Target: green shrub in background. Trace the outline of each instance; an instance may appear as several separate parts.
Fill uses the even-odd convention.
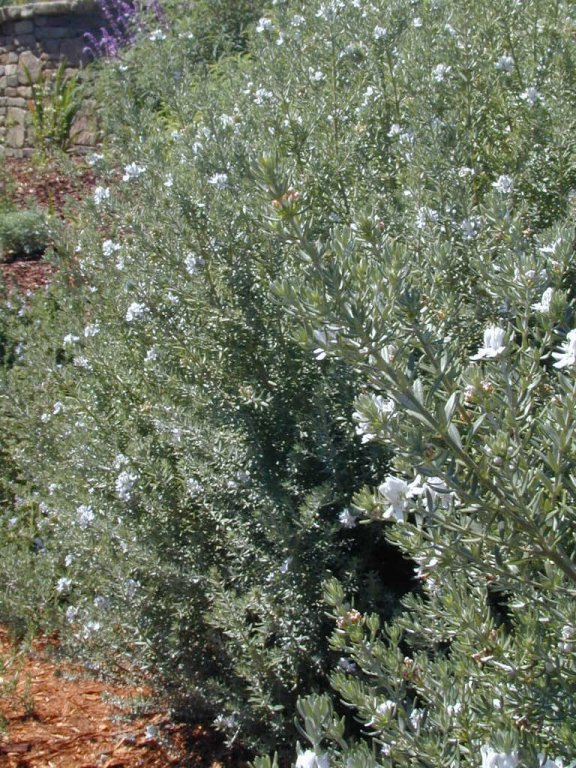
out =
[[[44,212],[36,208],[0,211],[0,264],[20,259],[26,260],[39,258],[52,243],[54,235],[53,228]]]
[[[292,705],[300,694],[324,692],[299,704],[303,740],[297,766],[539,766],[573,758],[573,543],[570,537],[572,366],[574,127],[573,22],[568,4],[526,3],[366,3],[276,3],[254,24],[248,55],[225,58],[202,73],[177,27],[153,32],[104,71],[106,125],[119,127],[107,151],[123,167],[116,187],[103,182],[78,233],[79,263],[71,257],[62,281],[23,314],[16,362],[5,378],[2,416],[17,471],[17,510],[2,550],[19,603],[3,597],[0,614],[49,623],[59,614],[63,642],[98,669],[154,673],[180,714],[206,710],[231,739],[293,750]],[[159,64],[179,61],[169,99],[162,95]],[[415,566],[418,588],[394,623],[398,593],[406,589]],[[386,538],[411,559],[403,565]],[[334,668],[332,698],[324,674]]]

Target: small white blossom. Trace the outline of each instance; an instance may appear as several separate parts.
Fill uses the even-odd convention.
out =
[[[299,27],[305,23],[305,19],[302,15],[297,14],[292,17],[291,21],[291,25],[295,27]]]
[[[563,368],[568,366],[572,366],[576,364],[576,328],[567,333],[565,342],[561,346],[559,352],[553,352],[552,355],[556,360],[554,367],[559,368]]]
[[[326,75],[320,70],[314,70],[313,68],[309,68],[309,71],[310,79],[315,82],[321,82],[325,80],[326,79]]]
[[[125,166],[124,173],[122,180],[126,182],[139,177],[141,175],[146,171],[146,167],[135,163],[131,163]]]
[[[67,577],[62,577],[57,580],[56,586],[56,590],[58,594],[64,594],[69,591],[72,584],[72,580]]]
[[[304,752],[299,754],[294,768],[329,768],[329,757],[325,754],[319,755],[315,752],[311,750],[307,750]]]
[[[131,322],[145,314],[147,308],[145,304],[137,302],[132,302],[127,309],[125,316],[126,322]]]
[[[131,501],[134,485],[137,479],[137,475],[126,470],[123,470],[118,476],[115,482],[115,488],[117,496],[123,501],[127,502]]]
[[[149,40],[154,42],[157,41],[165,40],[166,39],[166,35],[163,31],[159,29],[154,29],[149,35]]]
[[[56,415],[60,413],[64,410],[64,406],[62,402],[60,401],[56,401],[53,407],[53,412],[52,410],[53,415]]]
[[[98,322],[87,325],[84,329],[84,337],[88,338],[96,336],[100,331],[100,326]]]
[[[208,178],[208,183],[221,190],[225,189],[228,185],[228,175],[225,173],[217,173]]]
[[[541,100],[541,95],[534,86],[530,86],[521,94],[520,98],[525,101],[531,106],[534,106],[537,102]]]
[[[453,717],[457,715],[462,711],[463,707],[461,702],[457,702],[453,705],[448,705],[446,709],[446,711],[449,717]]]
[[[158,357],[158,351],[157,347],[153,346],[154,347],[149,348],[145,356],[144,361],[146,363],[150,363],[157,359]]]
[[[102,253],[105,258],[110,258],[116,251],[120,250],[121,246],[120,244],[113,241],[109,239],[103,241],[102,246]]]
[[[92,371],[92,364],[85,355],[79,355],[73,359],[73,364],[78,368],[83,368],[88,371]]]
[[[509,194],[513,192],[514,188],[514,184],[513,180],[510,176],[506,175],[501,175],[492,185],[495,190],[502,194]]]
[[[506,350],[505,341],[505,330],[495,325],[490,325],[484,330],[483,345],[479,349],[477,353],[470,358],[472,360],[489,359],[498,357]]]
[[[360,411],[354,411],[352,415],[353,419],[357,422],[355,429],[357,435],[361,437],[362,443],[367,443],[376,439],[377,435],[374,433],[370,418]],[[395,412],[396,404],[392,398],[385,399],[382,395],[369,395],[370,399],[377,410],[380,418],[388,418]]]
[[[77,616],[79,611],[78,607],[74,606],[69,606],[66,610],[65,617],[66,615],[66,620],[70,623],[74,622]]]
[[[85,529],[91,526],[94,521],[95,517],[93,510],[90,506],[86,505],[80,505],[77,509],[78,522],[81,529]]]
[[[93,198],[95,205],[99,205],[110,198],[110,189],[102,186],[97,186],[94,191]]]
[[[514,65],[514,60],[511,56],[507,55],[502,55],[498,60],[496,64],[496,69],[503,72],[508,73],[512,72]]]
[[[518,756],[516,751],[509,753],[498,753],[490,746],[486,744],[481,747],[482,764],[482,768],[516,768],[518,765]]]
[[[388,34],[387,29],[383,27],[379,26],[376,26],[373,31],[373,38],[376,40],[381,40],[386,38]]]
[[[259,20],[256,26],[256,32],[260,33],[272,31],[274,27],[272,20],[263,16]]]
[[[68,334],[64,336],[63,341],[63,345],[66,346],[71,346],[77,342],[79,341],[79,337],[75,335],[71,334]]]
[[[349,508],[344,508],[339,514],[339,520],[340,524],[343,528],[350,529],[356,527],[357,523],[356,517]]]
[[[204,488],[202,484],[196,479],[191,477],[187,479],[186,483],[187,491],[190,496],[198,496],[204,492]]]
[[[394,520],[397,522],[405,522],[405,517],[404,513],[409,501],[417,492],[417,483],[414,482],[410,484],[401,478],[399,478],[389,475],[382,484],[378,486],[378,491],[386,500],[390,505],[385,511],[383,515],[383,519],[388,520]]]
[[[422,19],[419,17],[417,17],[413,19],[413,24],[414,28],[421,28],[423,25]]]
[[[451,67],[445,64],[439,64],[432,69],[432,75],[433,79],[437,82],[442,82],[445,78],[447,74],[451,71]]]
[[[425,206],[422,206],[417,209],[416,225],[418,229],[423,229],[429,224],[436,224],[439,220],[439,215],[437,211],[429,207]]]
[[[549,314],[554,292],[552,287],[548,287],[544,292],[541,298],[540,302],[532,304],[532,309],[543,314]]]

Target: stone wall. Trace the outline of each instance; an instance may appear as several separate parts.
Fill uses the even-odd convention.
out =
[[[95,0],[46,0],[42,2],[0,8],[0,154],[17,157],[30,156],[33,151],[33,135],[29,105],[32,92],[26,68],[33,82],[37,81],[41,73],[47,77],[57,69],[61,61],[66,60],[68,74],[81,70],[88,58],[84,50],[86,32],[97,33],[104,25],[104,20],[98,10]],[[96,138],[91,112],[91,105],[87,102],[76,119],[73,128],[73,148],[81,152],[94,145]]]

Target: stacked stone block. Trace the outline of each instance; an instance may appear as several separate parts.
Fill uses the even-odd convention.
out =
[[[47,77],[56,70],[62,61],[66,61],[68,75],[77,71],[87,62],[88,57],[84,50],[86,33],[98,34],[105,23],[94,0],[46,0],[42,2],[0,8],[0,153],[6,156],[22,157],[31,155],[33,151],[33,136],[29,103],[32,93],[27,71],[32,82],[37,82],[42,72]],[[73,147],[80,152],[94,145],[96,138],[90,115],[90,104],[87,104],[77,117],[73,130]]]

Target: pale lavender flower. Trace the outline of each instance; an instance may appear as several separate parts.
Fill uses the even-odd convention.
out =
[[[537,102],[541,100],[541,95],[534,86],[530,86],[521,94],[520,98],[525,101],[531,106],[534,106]]]

